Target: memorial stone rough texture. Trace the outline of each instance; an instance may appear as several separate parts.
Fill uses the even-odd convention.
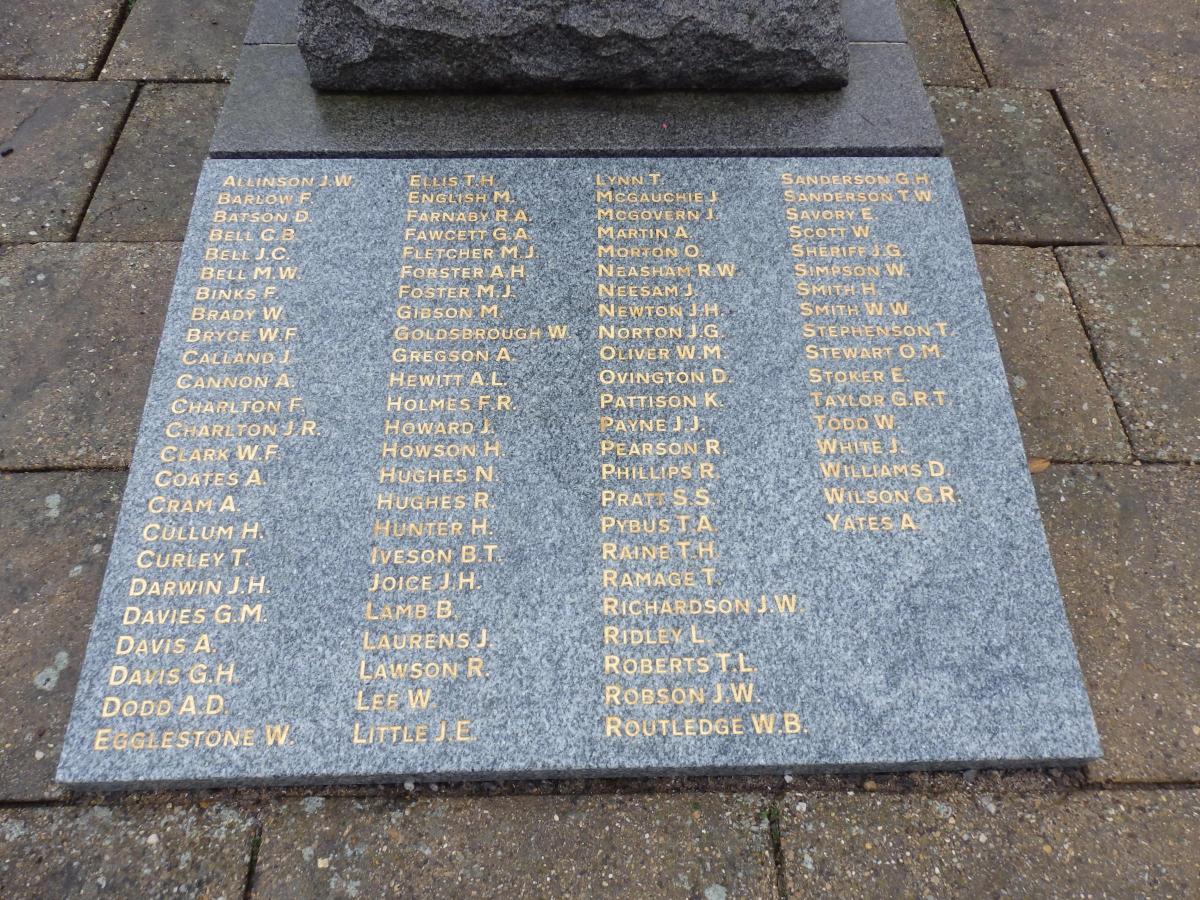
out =
[[[650,89],[738,89],[837,88],[847,83],[847,41],[837,0],[756,0],[735,4],[717,0],[666,0],[654,3],[626,0],[300,0],[299,44],[316,88],[347,91],[428,90],[562,90],[574,88]]]
[[[203,784],[640,773],[804,771],[1082,762],[1100,753],[949,164],[933,158],[209,160],[199,186],[58,775],[68,785]]]

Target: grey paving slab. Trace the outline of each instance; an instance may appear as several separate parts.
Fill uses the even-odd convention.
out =
[[[1200,874],[1195,833],[1200,825],[1200,797],[1195,790],[1075,792],[1044,795],[946,796],[816,793],[782,804],[781,839],[790,896],[832,896],[848,898],[985,896],[990,897],[1183,897],[1192,894]]]
[[[1200,473],[1190,466],[1055,466],[1035,479],[1056,568],[1074,630],[1104,745],[1104,758],[1087,766],[1089,778],[1100,781],[1196,781],[1200,775],[1200,746],[1195,732],[1200,709],[1200,573],[1194,538],[1200,523]]]
[[[254,898],[312,898],[361,894],[380,896],[545,898],[560,897],[775,898],[776,892],[765,797],[706,793],[611,797],[604,796],[431,799],[408,803],[378,800],[324,800],[317,796],[280,805],[266,818],[253,889]]]
[[[926,84],[973,87],[984,87],[986,83],[954,3],[943,0],[899,0],[899,9],[920,76]]]
[[[1135,453],[1140,459],[1162,461],[1200,461],[1200,360],[1196,352],[1196,337],[1200,330],[1200,249],[1118,247],[1114,248],[1067,248],[1057,251],[1075,301],[1080,310]]]
[[[849,40],[863,42],[904,42],[906,38],[893,0],[843,0],[841,10]],[[296,14],[299,0],[256,0],[245,38],[246,44],[296,43]]]
[[[1106,85],[1110,87],[1155,86],[1195,90],[1200,84],[1200,8],[1191,0],[1158,0],[1152,6],[1130,0],[1100,0],[1083,5],[1073,0],[958,0],[969,29],[994,86],[1057,88]]]
[[[52,782],[86,641],[86,622],[93,615],[125,477],[122,472],[52,473],[0,474],[0,542],[6,548],[0,566],[0,627],[6,638],[0,645],[0,713],[6,725],[0,739],[0,801],[27,801],[58,797],[63,791]]]
[[[161,328],[178,249],[178,244],[42,244],[6,249],[0,255],[0,418],[0,468],[127,466]]]
[[[1064,461],[1128,461],[1131,457],[1130,448],[1103,379],[1092,358],[1092,350],[1052,251],[1048,249],[990,246],[977,246],[976,253],[1027,454],[1031,457]]]
[[[52,79],[79,80],[93,77],[100,64],[111,33],[117,23],[122,5],[121,0],[32,0],[32,2],[6,3],[0,11],[0,79]]]
[[[244,40],[246,44],[295,44],[297,37],[297,11],[299,0],[257,0],[252,11]]]
[[[975,241],[1027,244],[1115,242],[1119,237],[1049,93],[1037,91],[957,89],[931,87],[929,96],[946,139],[946,154],[953,162],[972,235]]]
[[[101,77],[107,79],[175,81],[204,80],[228,80],[232,75],[250,16],[253,0],[136,0],[105,63]]]
[[[1200,702],[1200,564],[1194,547],[1200,517],[1200,470],[1178,466],[1054,466],[1035,478],[1057,571],[1076,636],[1105,751],[1104,758],[1087,766],[1089,777],[1103,782],[1196,782],[1200,776],[1200,744],[1197,733]]]
[[[13,81],[0,83],[0,243],[71,240],[132,99],[134,86],[122,83],[80,83]]]
[[[205,808],[188,804],[140,807],[98,806],[78,808],[7,809],[0,812],[0,876],[10,897],[148,897],[174,896],[232,898],[241,896],[247,873],[254,830],[249,817],[232,807],[216,805]]]
[[[478,160],[210,160],[202,178],[60,775],[72,784],[327,781],[898,769],[1079,762],[1098,750],[949,165],[944,159],[566,159]],[[176,679],[111,688],[120,640],[153,639],[185,593],[211,623],[174,622]],[[701,442],[618,439],[673,427],[651,414],[660,403],[693,410]],[[721,522],[718,543],[690,553],[691,522],[667,515],[694,499]],[[627,254],[696,261],[680,269],[606,268]],[[479,379],[465,382],[458,349],[488,351]],[[674,221],[679,230],[608,232],[606,222]],[[410,514],[441,508],[445,526],[412,532]],[[442,251],[483,261],[477,266],[432,265]],[[216,681],[179,681],[198,658]],[[193,717],[194,702],[222,712],[219,725]],[[441,233],[460,212],[473,233]],[[692,294],[699,306],[642,304]],[[864,260],[862,268],[823,267],[829,258]],[[270,442],[256,463],[246,435]],[[604,179],[646,182],[608,193]],[[466,330],[435,325],[446,317],[472,321]],[[147,745],[139,756],[121,755],[127,741]]]
[[[834,92],[753,93],[683,92],[510,95],[390,95],[318,94],[309,86],[303,62],[294,46],[263,45],[246,47],[213,137],[214,156],[372,156],[665,154],[669,155],[726,154],[937,154],[942,143],[907,48],[899,45],[851,45],[851,82],[845,90]]]
[[[1200,91],[1088,88],[1063,91],[1060,96],[1068,118],[1126,244],[1200,244],[1200,140]]]
[[[151,84],[142,89],[90,203],[77,237],[81,241],[179,241],[183,238],[195,186],[226,87],[220,84]]]

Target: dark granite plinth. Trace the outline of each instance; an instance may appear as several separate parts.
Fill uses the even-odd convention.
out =
[[[855,44],[850,47],[850,83],[840,91],[775,93],[751,92],[574,93],[567,95],[410,94],[400,95],[322,94],[312,89],[302,60],[295,46],[246,46],[217,127],[211,151],[214,156],[284,157],[506,155],[937,155],[943,144],[906,44]]]
[[[943,159],[561,159],[212,160],[202,175],[58,775],[65,784],[102,786],[713,772],[864,770],[1078,763],[1100,753],[949,165]]]
[[[899,17],[895,0],[842,0],[841,10],[848,39],[853,42],[907,42],[906,34]],[[261,4],[273,0],[259,0]]]
[[[257,0],[251,16],[245,37],[245,44],[295,44],[297,39],[297,15],[299,0]]]

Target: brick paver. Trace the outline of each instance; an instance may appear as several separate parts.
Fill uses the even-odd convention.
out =
[[[203,163],[224,92],[223,84],[150,84],[143,89],[90,204],[77,238],[81,241],[181,241],[184,237],[196,181]]]
[[[1106,89],[1088,88],[1061,92],[1063,106],[1126,244],[1200,244],[1200,87],[1189,90]]]
[[[848,793],[789,795],[781,805],[781,838],[790,896],[851,898],[1046,897],[1116,898],[1193,896],[1200,879],[1200,800],[1193,791],[1114,791],[1018,795],[948,795],[935,797]]]
[[[1129,461],[1131,451],[1104,382],[1093,361],[1091,348],[1051,250],[994,246],[976,247],[976,255],[988,300],[1027,454],[1031,457],[1067,461]]]
[[[124,0],[24,0],[0,5],[0,79],[88,79],[93,77],[103,61],[103,55],[112,32],[117,27]]]
[[[957,0],[993,85],[1047,88],[1090,85],[1121,87],[1137,85],[1188,88],[1200,87],[1200,7],[1192,0],[1157,0],[1152,4],[1137,0],[966,0]]]
[[[339,896],[482,897],[528,898],[559,897],[774,898],[776,886],[766,801],[760,796],[711,794],[652,794],[643,796],[468,798],[416,801],[307,799],[278,805],[266,819],[253,892],[254,898],[295,898]]]
[[[7,249],[0,257],[0,459],[1,469],[128,465],[163,322],[178,253],[178,244],[41,244]]]
[[[195,806],[183,803],[148,807],[120,806],[10,810],[0,811],[0,883],[6,896],[17,898],[185,897],[232,898],[241,897],[254,833],[253,823],[243,812],[229,806]]]
[[[1058,255],[1138,458],[1159,461],[1200,461],[1200,356],[1197,352],[1197,337],[1200,333],[1200,249],[1130,248],[1071,248],[1060,250]]]
[[[1200,525],[1200,470],[1191,467],[1055,466],[1035,478],[1041,510],[1100,734],[1105,758],[1087,767],[1091,778],[1105,781],[1200,782],[1200,556],[1196,552],[1196,535]]]
[[[101,75],[104,79],[130,79],[168,81],[229,80],[235,67],[254,0],[137,0],[119,34]]]
[[[1040,91],[1000,90],[978,91],[954,88],[930,88],[930,98],[946,142],[946,154],[953,164],[972,236],[975,241],[1027,244],[1110,242],[1118,235],[1049,93]]]
[[[51,472],[0,475],[0,544],[4,549],[0,564],[0,632],[7,636],[0,643],[0,718],[5,723],[0,735],[0,801],[31,800],[63,794],[52,781],[101,581],[125,478],[121,472]]]
[[[944,0],[898,0],[898,8],[921,78],[926,84],[952,86],[983,87],[986,83],[954,5]]]
[[[71,240],[133,97],[134,86],[126,83],[81,83],[10,81],[0,83],[0,243]]]

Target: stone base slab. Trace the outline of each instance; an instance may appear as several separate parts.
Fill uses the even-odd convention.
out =
[[[631,94],[594,92],[553,95],[424,94],[389,95],[323,94],[311,88],[303,61],[295,45],[254,45],[246,46],[214,135],[210,154],[216,157],[388,157],[654,155],[670,156],[741,155],[801,156],[814,155],[941,155],[942,140],[906,44],[851,44],[849,86],[829,92],[656,92]]]

